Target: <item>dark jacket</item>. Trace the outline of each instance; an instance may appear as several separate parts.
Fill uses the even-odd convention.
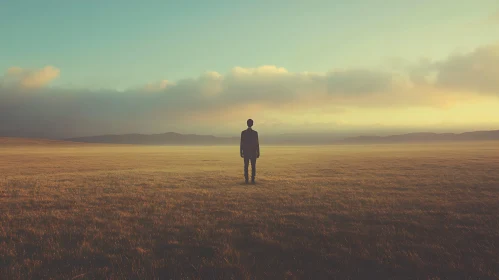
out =
[[[248,129],[241,132],[240,151],[243,156],[249,158],[259,157],[260,153],[259,146],[258,132],[250,128],[248,128]]]

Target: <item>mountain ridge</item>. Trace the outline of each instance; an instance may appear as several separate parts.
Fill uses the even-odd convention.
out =
[[[359,143],[386,143],[409,142],[424,142],[459,141],[476,141],[499,140],[499,130],[489,130],[487,131],[475,131],[459,133],[445,133],[423,132],[418,132],[385,136],[364,136],[350,137],[340,140],[340,142]]]
[[[164,145],[168,144],[172,145],[199,144],[230,144],[235,143],[240,140],[235,137],[219,137],[211,135],[186,134],[182,134],[174,132],[165,132],[167,133],[153,134],[141,134],[137,133],[123,134],[111,134],[82,137],[63,139],[66,141],[78,142],[95,143],[131,144],[160,145]]]
[[[319,139],[311,137],[307,139],[306,135],[300,137],[286,138],[281,135],[267,136],[260,136],[260,142],[267,144],[294,144],[298,145],[323,144],[352,144],[385,143],[431,142],[454,141],[478,141],[499,140],[499,130],[483,130],[458,133],[417,132],[384,136],[368,135],[363,135],[338,139],[323,137]],[[141,134],[137,133],[121,134],[110,134],[62,139],[62,140],[74,142],[95,143],[124,144],[159,145],[227,145],[239,143],[239,137],[225,137],[210,135],[186,134],[182,134],[174,132],[167,132],[158,134]]]

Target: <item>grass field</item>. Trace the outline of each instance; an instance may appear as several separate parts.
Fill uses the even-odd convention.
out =
[[[499,143],[491,143],[306,147],[262,147],[262,155],[257,164],[257,185],[245,185],[237,147],[156,147],[38,144],[0,145],[0,279],[499,279]]]

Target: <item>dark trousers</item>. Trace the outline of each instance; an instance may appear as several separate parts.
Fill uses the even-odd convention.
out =
[[[251,174],[252,179],[254,179],[256,174],[256,157],[244,157],[244,176],[247,181],[248,179],[248,166],[251,161],[251,165],[252,175]]]

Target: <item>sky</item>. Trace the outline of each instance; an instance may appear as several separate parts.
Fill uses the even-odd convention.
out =
[[[269,134],[293,132],[398,131],[459,131],[499,129],[499,2],[490,0],[409,0],[308,0],[199,1],[129,0],[0,0],[0,135],[59,138],[119,133],[161,133],[169,131],[204,134],[237,135],[245,128],[246,118],[253,118],[258,131]]]

